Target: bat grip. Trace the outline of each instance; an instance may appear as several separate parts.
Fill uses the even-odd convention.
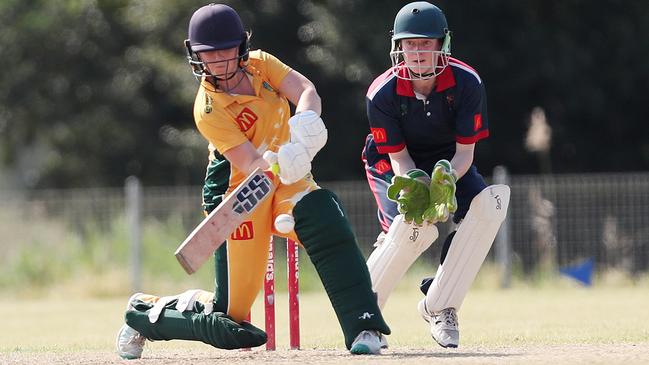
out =
[[[268,150],[268,151],[264,152],[263,157],[263,158],[270,166],[270,171],[275,175],[279,175],[279,167],[277,153]]]

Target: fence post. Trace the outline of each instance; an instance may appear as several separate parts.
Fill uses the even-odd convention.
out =
[[[141,218],[142,196],[142,189],[141,184],[138,178],[134,176],[129,176],[125,182],[126,210],[126,215],[128,222],[130,247],[129,248],[131,292],[139,292],[141,288]]]
[[[507,216],[503,222],[497,234],[495,244],[496,258],[497,262],[501,268],[501,277],[500,284],[501,288],[506,288],[510,287],[512,274],[511,269],[512,254],[510,236],[509,218]],[[505,167],[499,165],[494,168],[493,173],[493,179],[495,184],[504,184],[509,185],[509,177]]]

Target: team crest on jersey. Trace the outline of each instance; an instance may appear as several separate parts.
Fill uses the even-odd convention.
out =
[[[233,240],[248,240],[254,238],[254,233],[252,221],[246,221],[241,224],[241,225],[237,227],[230,237]]]
[[[401,116],[404,117],[408,114],[408,112],[407,105],[402,103],[400,106]]]
[[[387,140],[387,134],[385,129],[383,128],[371,128],[371,132],[373,136],[376,143],[385,143]]]
[[[245,132],[249,130],[254,124],[257,121],[258,117],[252,110],[247,107],[245,107],[239,114],[235,119],[241,131]]]
[[[482,128],[482,121],[481,114],[479,113],[474,115],[474,131],[477,131]]]

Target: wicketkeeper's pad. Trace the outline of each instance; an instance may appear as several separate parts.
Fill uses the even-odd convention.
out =
[[[383,308],[389,296],[403,276],[414,262],[438,237],[438,231],[435,225],[424,222],[421,226],[413,222],[406,223],[403,215],[399,214],[394,219],[383,242],[377,242],[378,246],[372,253],[368,259],[367,264],[371,277],[373,289],[377,294],[379,307]]]
[[[501,224],[506,217],[510,196],[510,188],[506,185],[491,185],[486,188],[473,199],[467,214],[461,223],[452,241],[444,262],[439,266],[433,282],[428,290],[425,301],[428,313],[438,312],[446,308],[453,308],[459,310],[465,297],[479,270],[493,242]]]

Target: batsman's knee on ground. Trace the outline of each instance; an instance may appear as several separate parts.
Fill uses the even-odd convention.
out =
[[[159,298],[150,295],[136,296],[131,303],[131,309],[127,310],[125,317],[126,324],[137,331],[141,335],[150,340],[169,340],[176,339],[200,341],[218,348],[231,349],[259,346],[266,342],[266,333],[247,322],[237,323],[222,312],[211,312],[211,295],[203,291],[198,291],[193,294],[184,293],[176,296]]]

